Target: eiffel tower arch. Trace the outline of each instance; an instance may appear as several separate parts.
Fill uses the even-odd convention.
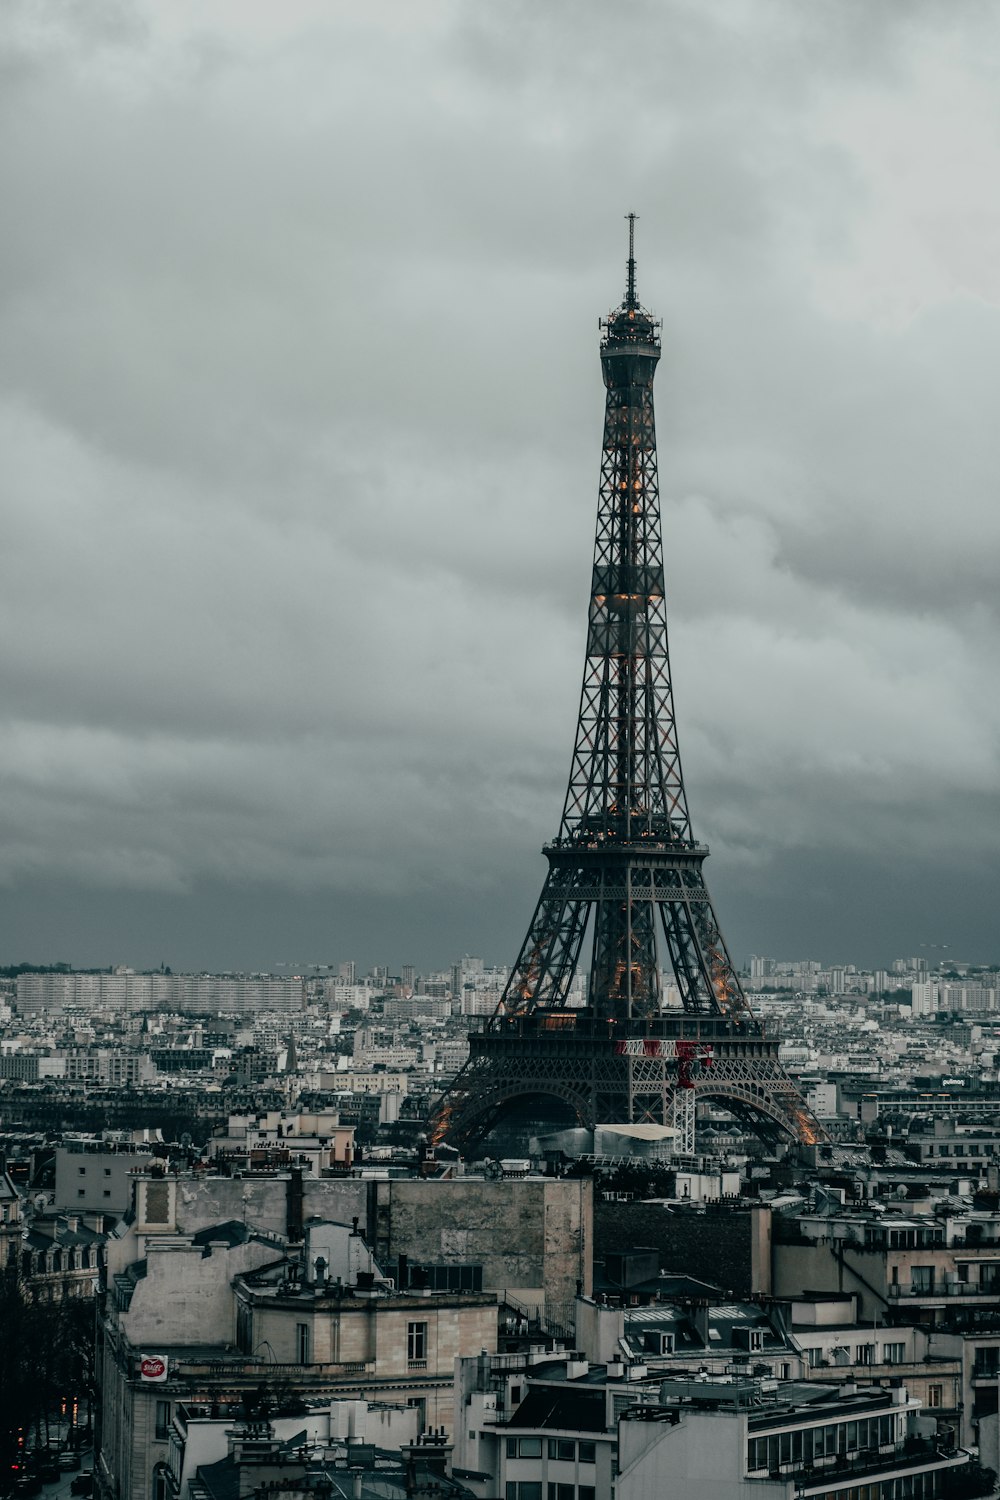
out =
[[[556,1098],[588,1129],[605,1122],[671,1124],[690,1139],[697,1102],[714,1099],[764,1138],[815,1142],[823,1133],[779,1061],[777,1045],[753,1015],[720,930],[702,872],[709,850],[693,836],[681,766],[669,659],[652,386],[660,351],[659,323],[640,303],[636,293],[635,216],[630,214],[625,297],[601,324],[600,354],[606,399],[585,667],[568,787],[557,836],[543,848],[549,873],[496,1012],[481,1031],[470,1035],[470,1059],[432,1111],[431,1136],[471,1150],[522,1100]],[[590,946],[585,1003],[576,999],[572,985],[586,940]],[[679,1006],[665,1007],[664,974],[679,993]]]

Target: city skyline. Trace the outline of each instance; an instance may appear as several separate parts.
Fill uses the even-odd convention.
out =
[[[993,889],[1000,874],[999,720],[990,685],[999,644],[993,591],[999,437],[992,421],[1000,219],[989,192],[1000,157],[1000,124],[988,62],[1000,40],[1000,18],[986,9],[755,6],[505,7],[383,4],[362,15],[305,0],[285,6],[97,6],[48,14],[15,3],[3,17],[17,149],[0,162],[11,224],[0,302],[5,549],[0,575],[0,958],[252,970],[291,954],[404,964],[466,949],[511,964],[535,898],[565,789],[581,675],[602,404],[595,322],[623,293],[626,210],[638,212],[639,293],[665,325],[656,403],[669,623],[685,780],[722,928],[734,955],[793,950],[863,962],[937,943],[973,963],[993,960]],[[608,59],[627,57],[638,119],[620,104]]]

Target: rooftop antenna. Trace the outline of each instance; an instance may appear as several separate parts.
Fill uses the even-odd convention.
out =
[[[625,216],[629,222],[629,256],[627,264],[627,281],[626,304],[627,309],[631,311],[638,307],[635,288],[634,230],[635,221],[638,217],[633,211]]]

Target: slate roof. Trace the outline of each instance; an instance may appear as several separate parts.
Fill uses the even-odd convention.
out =
[[[102,1233],[81,1227],[76,1230],[70,1230],[64,1221],[53,1224],[51,1220],[46,1220],[44,1230],[36,1225],[31,1227],[23,1240],[28,1248],[44,1252],[57,1246],[61,1248],[85,1247],[102,1243],[106,1238]]]
[[[572,1431],[604,1432],[606,1428],[606,1400],[603,1392],[581,1389],[571,1384],[564,1387],[534,1385],[530,1387],[524,1399],[513,1414],[509,1424],[511,1428],[545,1429]]]
[[[245,1243],[251,1238],[251,1232],[243,1221],[229,1220],[216,1225],[213,1225],[199,1231],[192,1236],[192,1244],[205,1247],[211,1244],[221,1242],[231,1247]]]
[[[229,1456],[211,1464],[197,1466],[197,1479],[211,1500],[239,1500],[240,1492],[240,1470]]]
[[[305,1471],[304,1482],[289,1475],[289,1487],[300,1484],[307,1490],[313,1485],[320,1485],[324,1494],[331,1494],[337,1500],[406,1500],[410,1497],[433,1494],[440,1500],[471,1500],[471,1492],[465,1487],[417,1459],[414,1465],[414,1484],[408,1484],[406,1472],[397,1454],[387,1455],[380,1451],[380,1460],[377,1467],[360,1470],[360,1492],[354,1489],[359,1471],[340,1466],[320,1465]],[[240,1500],[240,1468],[230,1456],[211,1464],[198,1466],[197,1481],[208,1500]],[[302,1443],[305,1434],[300,1434],[281,1445],[286,1452]]]
[[[721,1302],[707,1309],[708,1343],[704,1342],[688,1309],[680,1305],[668,1304],[654,1304],[630,1311],[627,1318],[625,1339],[629,1346],[641,1356],[642,1335],[646,1332],[673,1331],[675,1338],[676,1352],[703,1350],[720,1352],[736,1348],[746,1353],[747,1343],[735,1339],[736,1329],[760,1329],[764,1351],[790,1347],[787,1340],[774,1329],[763,1310],[754,1304]]]

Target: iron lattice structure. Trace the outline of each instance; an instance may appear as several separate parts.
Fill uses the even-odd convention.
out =
[[[815,1141],[820,1132],[752,1013],[722,936],[702,874],[708,848],[693,838],[678,745],[668,645],[652,382],[660,355],[659,322],[637,301],[633,215],[629,215],[629,252],[625,298],[601,323],[601,357],[606,403],[585,671],[568,788],[557,838],[543,849],[550,869],[496,1014],[483,1032],[470,1037],[470,1060],[436,1108],[435,1133],[466,1147],[487,1132],[513,1100],[526,1094],[557,1095],[572,1107],[580,1123],[684,1120],[690,1137],[691,1093],[716,1095],[762,1133]],[[586,1009],[570,1005],[571,987],[588,929],[592,940]],[[663,974],[669,967],[680,995],[680,1010],[663,1011]]]

